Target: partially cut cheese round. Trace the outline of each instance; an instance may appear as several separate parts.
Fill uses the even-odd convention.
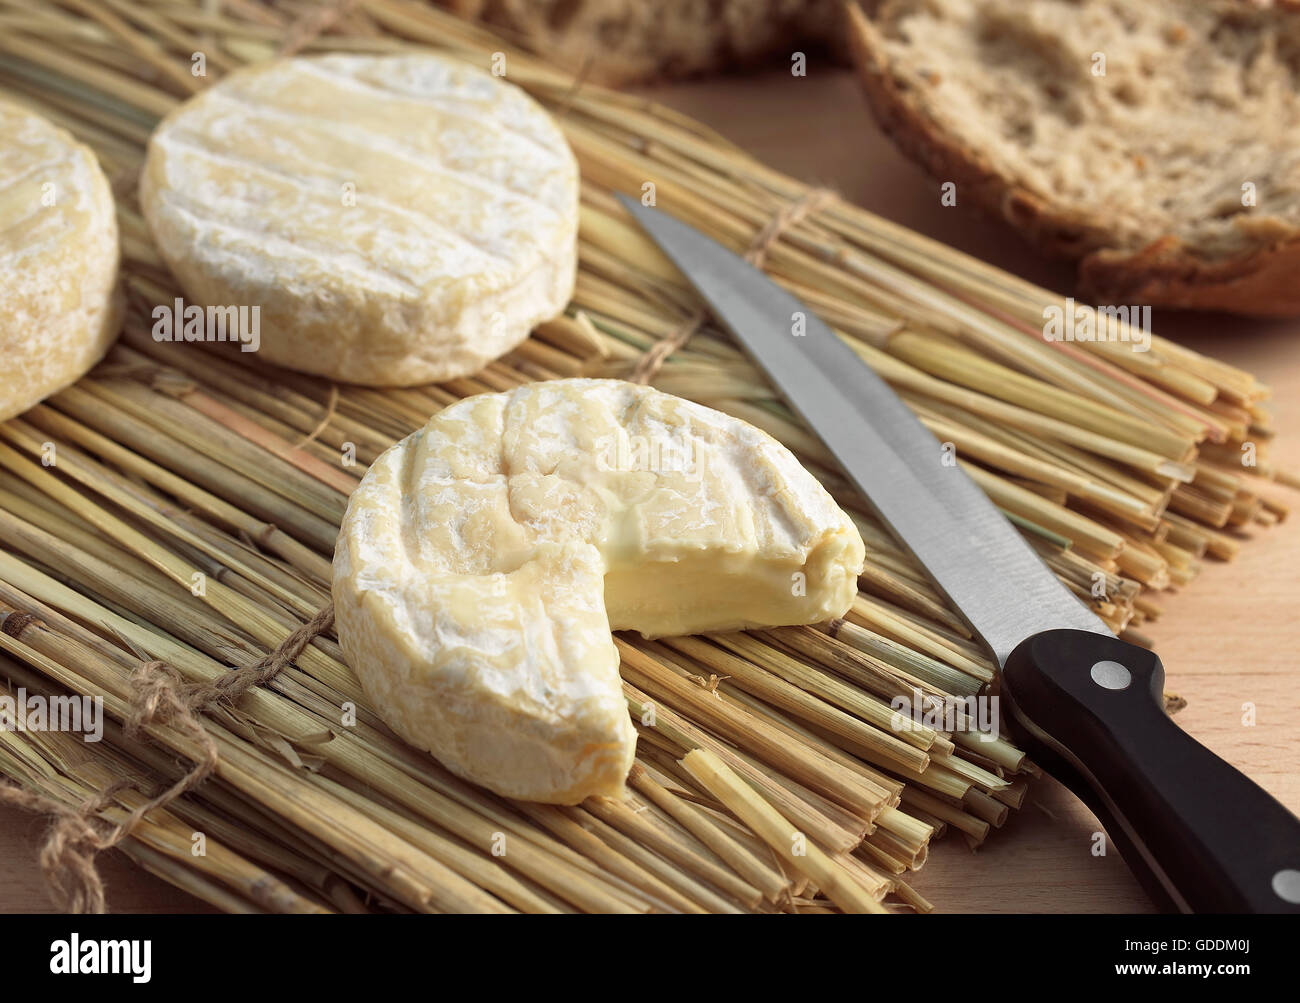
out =
[[[562,134],[546,112],[520,89],[457,60],[433,55],[332,55],[259,64],[228,75],[166,116],[151,138],[140,189],[141,205],[159,250],[191,300],[203,306],[260,308],[260,353],[273,363],[355,384],[405,386],[469,375],[522,342],[535,324],[559,314],[573,292],[576,267],[578,168]]]
[[[865,551],[858,531],[818,482],[774,438],[742,421],[646,387],[620,381],[575,379],[541,383],[458,401],[376,460],[351,498],[335,552],[333,592],[339,643],[379,713],[404,740],[432,752],[448,769],[506,796],[553,803],[573,804],[592,794],[620,794],[635,751],[635,734],[623,697],[611,630],[632,629],[651,636],[818,622],[844,614],[855,596]]]
[[[123,302],[115,290],[120,256],[113,194],[94,154],[67,132],[21,106],[0,100],[0,420],[6,420],[77,380],[100,359],[117,334]]]

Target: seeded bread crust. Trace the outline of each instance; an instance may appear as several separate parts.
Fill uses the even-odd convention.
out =
[[[1241,0],[1150,0],[1140,6],[1141,29],[1181,53],[1199,56],[1191,65],[1213,66],[1225,73],[1226,83],[1199,108],[1187,101],[1168,109],[1163,126],[1176,142],[1182,129],[1200,164],[1150,155],[1151,135],[1121,135],[1097,123],[1125,119],[1126,108],[1094,110],[1116,90],[1082,91],[1093,83],[1075,61],[1039,79],[1007,77],[1016,68],[979,62],[988,27],[1024,32],[1013,39],[1021,52],[1041,44],[1044,64],[1070,55],[1070,27],[1084,33],[1079,47],[1107,37],[1113,48],[1129,26],[1106,19],[1125,17],[1115,0],[883,0],[870,6],[870,19],[855,6],[849,9],[848,34],[855,64],[876,119],[901,149],[940,180],[956,182],[959,204],[973,204],[1007,221],[1045,252],[1079,261],[1080,292],[1097,302],[1154,304],[1265,316],[1300,315],[1300,285],[1294,278],[1300,259],[1300,170],[1282,142],[1268,147],[1268,161],[1250,160],[1248,174],[1234,159],[1233,136],[1217,134],[1216,126],[1237,112],[1232,103],[1238,89],[1244,96],[1240,116],[1265,128],[1272,111],[1280,139],[1300,126],[1300,16],[1293,5],[1260,6]],[[1133,187],[1096,181],[1096,164],[1058,165],[1073,154],[1042,143],[1066,114],[1079,115],[1079,129],[1094,129],[1098,163],[1135,174]],[[976,113],[959,121],[943,121],[943,76],[959,79]],[[1232,205],[1239,179],[1259,180],[1258,206]],[[1028,138],[1022,145],[1008,139],[1019,115]],[[1157,62],[1150,73],[1179,72],[1181,63]],[[1058,188],[1042,182],[1065,173],[1067,183]],[[1195,197],[1208,181],[1212,186],[1200,204]],[[949,44],[965,32],[964,46]],[[1149,98],[1138,92],[1137,107]]]

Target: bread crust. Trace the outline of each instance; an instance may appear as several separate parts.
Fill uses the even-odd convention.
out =
[[[1093,301],[1112,303],[1142,303],[1188,309],[1218,310],[1255,317],[1290,317],[1300,314],[1300,291],[1294,278],[1300,270],[1300,232],[1267,249],[1221,261],[1206,262],[1193,255],[1175,238],[1155,242],[1135,254],[1104,248],[1081,259],[1079,266],[1080,289]]]
[[[481,22],[556,63],[580,69],[583,78],[611,87],[680,79],[777,60],[804,46],[828,46],[839,63],[846,63],[844,48],[840,43],[841,0],[717,0],[689,3],[678,0],[435,0],[460,17]]]
[[[1012,225],[1037,247],[1053,256],[1078,261],[1080,292],[1095,302],[1151,304],[1183,308],[1221,310],[1251,316],[1292,316],[1300,314],[1300,284],[1293,279],[1300,262],[1300,228],[1280,225],[1271,243],[1228,258],[1207,260],[1177,237],[1163,233],[1138,250],[1116,247],[1113,224],[1101,215],[1083,213],[1052,202],[996,169],[980,151],[939,126],[925,110],[906,81],[892,70],[881,31],[855,4],[848,7],[847,32],[852,58],[869,104],[881,128],[909,156],[941,180],[955,182],[964,200]],[[876,11],[876,23],[885,24],[898,8],[888,1]]]

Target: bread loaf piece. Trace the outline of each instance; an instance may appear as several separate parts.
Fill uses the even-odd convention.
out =
[[[883,0],[870,6],[870,20],[854,9],[849,36],[871,106],[884,129],[939,180],[955,182],[958,204],[979,205],[1003,217],[1040,247],[1078,260],[1083,292],[1097,303],[1161,304],[1276,316],[1300,313],[1300,285],[1291,277],[1300,260],[1300,153],[1294,140],[1300,121],[1300,15],[1292,8],[1219,0]]]
[[[788,59],[794,51],[836,41],[840,34],[843,0],[722,0],[706,3],[695,0],[439,0],[445,6],[467,18],[476,19],[551,60],[576,72],[581,68],[593,81],[615,86],[688,76],[756,63],[768,57]]]
[[[110,186],[94,154],[67,132],[17,104],[0,100],[0,420],[11,418],[78,379],[100,359],[118,332],[123,302],[115,287],[120,257],[114,201]]]

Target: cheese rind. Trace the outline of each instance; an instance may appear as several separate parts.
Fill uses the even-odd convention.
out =
[[[636,737],[623,698],[611,629],[634,629],[648,636],[815,622],[842,615],[852,602],[865,552],[853,523],[785,448],[755,427],[716,411],[623,381],[574,379],[535,384],[455,403],[376,460],[351,498],[336,547],[333,591],[340,644],[382,717],[407,741],[426,749],[456,773],[509,797],[574,804],[593,794],[619,795],[634,754]]]
[[[0,100],[0,361],[0,420],[7,420],[75,381],[100,360],[118,331],[122,304],[115,288],[120,255],[114,202],[110,186],[93,153],[64,130],[16,104]]]
[[[468,65],[442,56],[330,55],[260,64],[228,75],[165,117],[152,137],[141,181],[141,206],[160,252],[191,300],[206,306],[259,306],[261,354],[273,363],[349,382],[385,386],[413,385],[472,374],[525,339],[534,325],[559,313],[572,295],[576,270],[579,170],[563,136],[544,110],[521,90]]]

